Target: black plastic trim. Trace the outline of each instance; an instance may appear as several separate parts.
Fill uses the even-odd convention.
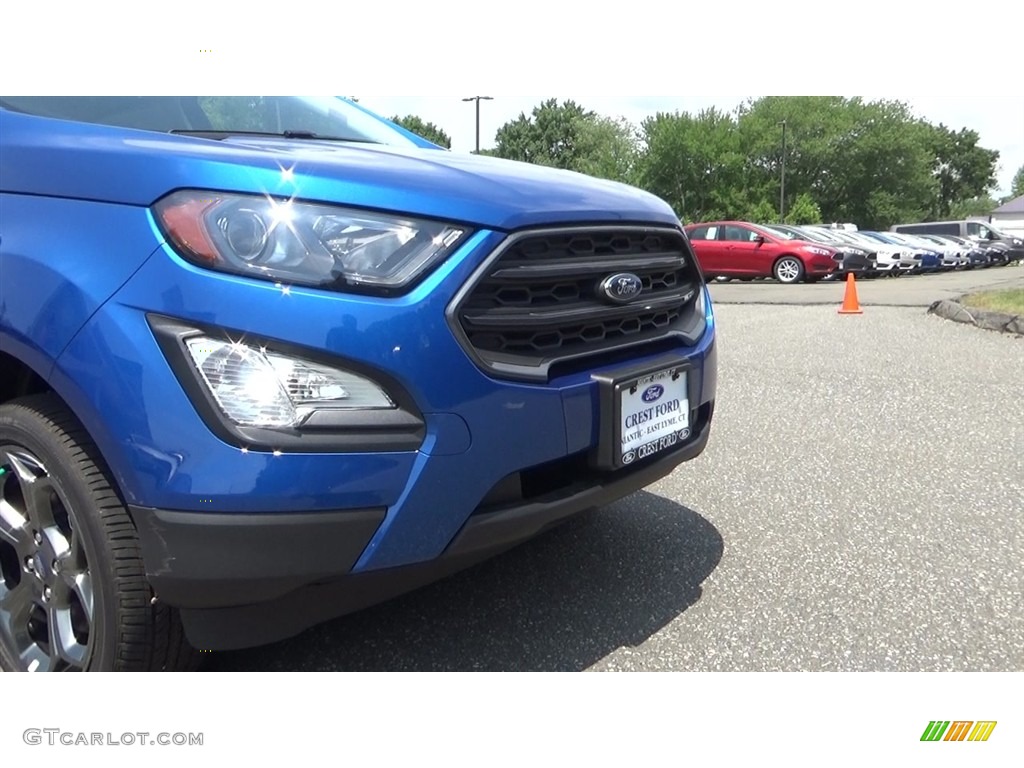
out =
[[[660,233],[678,236],[686,267],[693,270],[696,279],[689,282],[689,288],[700,292],[706,282],[688,237],[681,228],[659,223],[619,222],[524,229],[511,233],[477,268],[448,305],[445,315],[449,328],[465,353],[485,373],[505,380],[541,383],[549,382],[556,368],[562,369],[586,362],[594,366],[626,349],[642,354],[644,347],[662,350],[666,342],[674,342],[680,346],[692,346],[698,343],[706,328],[703,316],[692,318],[683,317],[657,334],[651,333],[626,340],[616,340],[593,343],[578,351],[547,356],[540,354],[533,358],[505,353],[491,353],[475,348],[462,325],[460,314],[463,306],[483,281],[494,275],[496,264],[512,248],[524,239],[549,236],[623,231]],[[646,257],[636,256],[637,265],[643,265]],[[624,268],[624,260],[619,260],[619,269]]]
[[[483,328],[490,326],[504,327],[513,323],[520,327],[529,328],[544,328],[564,323],[606,320],[629,316],[636,313],[636,307],[627,304],[611,306],[594,303],[581,304],[566,310],[549,310],[541,313],[531,309],[526,310],[511,308],[475,314],[465,314],[466,319],[475,326]],[[698,289],[690,284],[686,284],[683,290],[675,291],[644,302],[646,311],[668,310],[685,303],[695,297]]]
[[[377,508],[309,513],[232,514],[173,511],[131,506],[130,511],[139,535],[147,575],[158,600],[179,608],[211,608],[270,601],[314,581],[346,573],[351,569],[385,517],[387,508]]]
[[[319,351],[242,332],[148,313],[149,325],[172,370],[204,423],[218,438],[231,445],[252,450],[299,452],[396,452],[417,450],[422,444],[426,434],[424,418],[407,391],[391,376],[354,361],[336,358]],[[225,339],[236,338],[282,353],[345,369],[373,380],[383,388],[396,404],[396,409],[338,411],[323,419],[314,419],[313,423],[292,429],[276,429],[240,426],[231,422],[223,412],[190,360],[185,344],[188,338],[201,335]]]
[[[697,344],[707,329],[706,316],[695,312],[689,320],[682,320],[672,329],[661,336],[652,338],[636,338],[625,342],[617,340],[593,343],[578,352],[562,355],[555,359],[546,360],[531,368],[523,365],[521,357],[497,353],[479,357],[486,360],[487,370],[494,375],[506,379],[533,382],[545,382],[554,376],[585,370],[599,365],[612,364],[620,357],[631,359],[643,354],[664,352],[668,347],[680,350],[682,354],[689,354],[685,350]]]
[[[620,258],[603,258],[589,260],[581,264],[579,259],[572,260],[558,259],[547,262],[516,261],[494,271],[489,277],[521,281],[564,276],[569,277],[582,274],[599,275],[622,270],[624,261]],[[634,270],[670,269],[680,267],[678,254],[669,254],[630,258],[629,267]]]

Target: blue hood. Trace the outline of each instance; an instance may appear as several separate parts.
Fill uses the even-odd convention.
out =
[[[191,188],[270,194],[453,220],[493,229],[510,230],[530,226],[576,222],[637,222],[679,225],[673,210],[659,198],[636,188],[571,172],[483,156],[428,149],[401,148],[372,144],[246,138],[213,140],[34,117],[0,110],[0,133],[3,137],[3,151],[0,155],[0,190],[147,206],[174,189]]]

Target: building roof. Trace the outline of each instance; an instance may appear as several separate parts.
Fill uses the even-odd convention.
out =
[[[1013,214],[1024,213],[1024,195],[1023,195],[1009,201],[993,211],[992,214]]]

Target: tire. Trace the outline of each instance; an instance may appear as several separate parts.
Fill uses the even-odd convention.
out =
[[[95,445],[67,407],[53,394],[31,395],[0,406],[0,666],[11,671],[122,671],[191,670],[197,668],[198,655],[188,644],[176,611],[153,601],[153,593],[147,580],[134,524],[109,478],[108,471]]]
[[[773,276],[779,283],[790,284],[800,282],[804,276],[804,267],[801,261],[797,258],[793,256],[783,256],[773,265]]]

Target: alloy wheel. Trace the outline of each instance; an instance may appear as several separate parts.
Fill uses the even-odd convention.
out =
[[[780,282],[787,283],[792,283],[797,281],[800,277],[803,271],[800,263],[795,258],[786,257],[779,261],[775,269],[775,276]]]
[[[94,617],[94,596],[92,579],[82,537],[77,527],[71,506],[42,461],[24,448],[13,445],[0,445],[0,641],[8,655],[27,671],[79,671],[87,669],[92,649],[91,639]]]

